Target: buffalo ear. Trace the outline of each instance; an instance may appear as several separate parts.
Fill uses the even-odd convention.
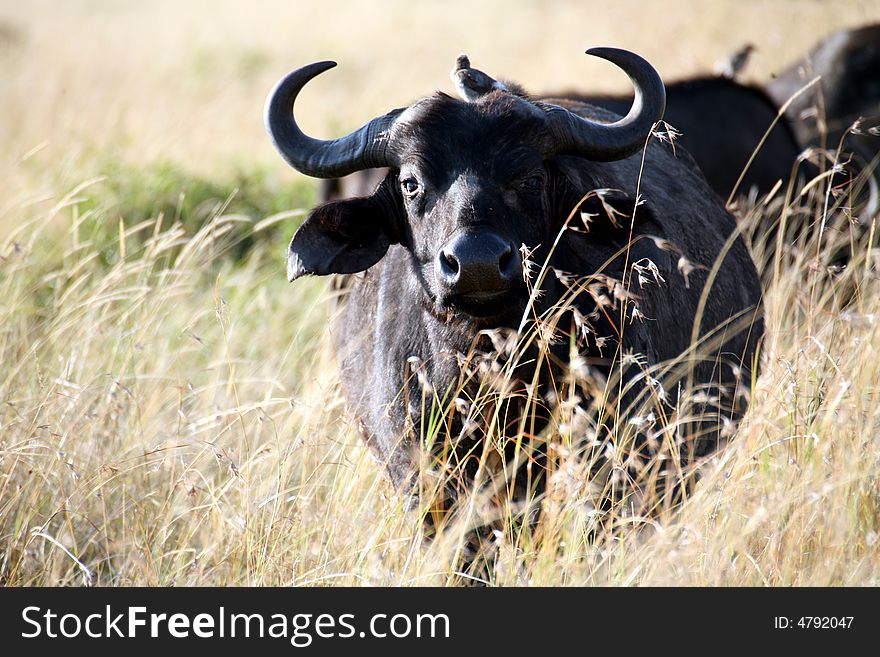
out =
[[[288,279],[292,281],[304,275],[350,274],[363,271],[375,264],[383,257],[391,244],[398,242],[393,211],[383,200],[383,190],[381,186],[373,196],[329,202],[314,209],[296,232],[289,246],[287,262]]]

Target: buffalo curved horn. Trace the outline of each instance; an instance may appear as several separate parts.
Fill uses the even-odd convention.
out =
[[[618,121],[608,124],[592,121],[556,105],[544,104],[553,141],[551,147],[554,154],[576,155],[596,161],[612,161],[622,159],[640,151],[655,122],[661,119],[665,110],[666,97],[664,84],[656,70],[643,58],[627,50],[605,47],[587,49],[586,54],[611,61],[629,75],[635,90],[634,101],[627,115]]]
[[[270,92],[266,102],[264,114],[265,126],[276,148],[288,164],[303,174],[320,178],[332,178],[344,176],[363,169],[395,166],[398,161],[390,140],[390,132],[397,117],[403,110],[398,109],[375,119],[348,135],[336,139],[320,140],[305,135],[298,126],[293,115],[293,106],[298,95],[307,82],[337,65],[332,60],[315,63],[296,69],[280,80]]]

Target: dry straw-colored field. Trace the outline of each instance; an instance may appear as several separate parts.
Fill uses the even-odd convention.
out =
[[[328,285],[318,278],[286,284],[283,257],[287,239],[314,197],[314,184],[284,169],[262,130],[261,113],[266,92],[281,73],[312,60],[335,58],[341,66],[314,84],[301,104],[304,128],[328,136],[439,88],[451,91],[447,73],[459,52],[467,52],[479,68],[516,79],[534,91],[557,88],[625,89],[625,76],[580,54],[587,45],[615,45],[639,51],[669,80],[702,71],[748,40],[758,45],[747,77],[760,80],[787,64],[833,28],[880,20],[880,3],[855,1],[617,2],[185,2],[6,2],[0,3],[0,429],[0,583],[8,585],[271,585],[344,584],[411,585],[461,583],[469,574],[456,571],[457,537],[425,543],[419,510],[405,510],[345,417],[326,329]],[[880,584],[880,285],[872,234],[858,238],[849,268],[829,274],[835,241],[850,236],[844,222],[842,232],[813,230],[797,253],[781,259],[766,288],[767,339],[752,407],[734,442],[719,453],[681,509],[658,518],[625,519],[596,533],[575,462],[534,532],[498,532],[495,566],[477,574],[494,584],[567,585],[593,584],[786,585]],[[746,223],[768,213],[840,226],[842,214],[821,194],[786,200],[781,196],[757,207],[737,205]]]

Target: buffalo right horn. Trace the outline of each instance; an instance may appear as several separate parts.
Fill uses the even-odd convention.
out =
[[[318,75],[336,66],[335,62],[325,61],[311,64],[294,70],[278,82],[268,96],[264,114],[265,126],[276,148],[288,164],[301,173],[318,178],[332,178],[341,177],[363,169],[397,166],[398,159],[391,142],[391,133],[396,119],[403,110],[399,109],[374,119],[359,129],[346,136],[330,140],[320,140],[305,135],[298,126],[293,115],[293,107],[297,96],[305,84]]]

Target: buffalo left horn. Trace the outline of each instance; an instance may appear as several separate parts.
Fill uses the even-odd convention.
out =
[[[630,76],[635,92],[634,101],[626,116],[613,123],[601,123],[584,118],[564,108],[547,103],[542,105],[546,112],[552,139],[550,149],[552,154],[575,155],[597,161],[610,161],[622,159],[639,151],[643,146],[653,126],[664,115],[666,98],[664,85],[658,73],[646,60],[627,50],[604,47],[588,49],[586,54],[602,58],[614,63]]]

